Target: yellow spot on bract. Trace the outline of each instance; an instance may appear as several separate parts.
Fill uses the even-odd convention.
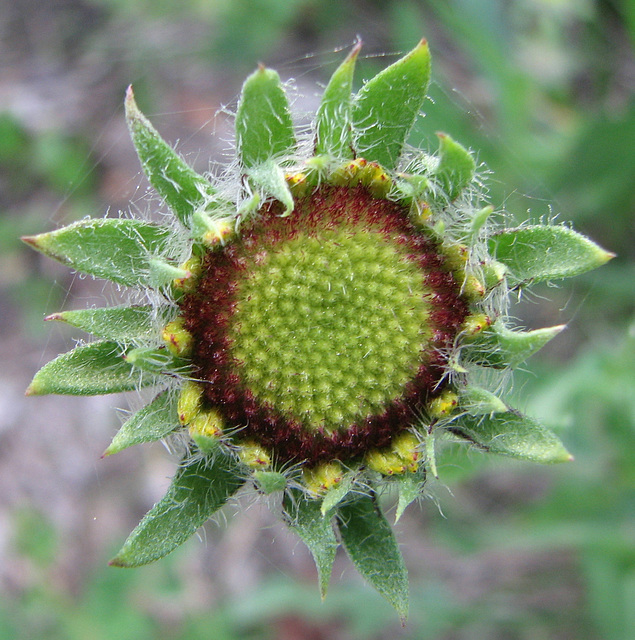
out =
[[[439,418],[447,416],[458,406],[458,396],[455,392],[447,390],[445,391],[438,397],[431,402],[428,409],[430,415],[435,418]]]
[[[463,332],[468,336],[474,336],[491,326],[492,322],[491,318],[485,314],[473,314],[466,318],[463,325]]]
[[[175,320],[168,323],[162,331],[162,338],[173,355],[180,357],[188,355],[191,351],[193,344],[193,337],[184,327],[184,319],[180,317]]]
[[[344,475],[342,467],[338,462],[330,462],[321,464],[314,468],[310,469],[305,469],[303,473],[304,483],[309,493],[318,496],[324,495],[328,491],[339,484],[342,480]]]
[[[177,405],[178,418],[182,425],[188,425],[197,415],[201,409],[201,402],[203,390],[200,384],[190,381],[183,383]]]
[[[268,467],[271,465],[271,457],[268,451],[259,444],[251,442],[247,442],[240,445],[239,454],[241,462],[251,468],[260,469]]]

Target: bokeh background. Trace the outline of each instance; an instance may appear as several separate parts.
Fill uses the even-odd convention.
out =
[[[0,0],[0,567],[0,640],[250,639],[627,640],[635,637],[635,232],[635,3],[628,0],[180,0]],[[619,256],[598,271],[554,287],[543,286],[513,309],[521,324],[530,328],[568,322],[569,328],[519,372],[513,391],[518,406],[557,431],[577,458],[572,464],[546,468],[488,457],[458,447],[443,452],[440,482],[430,487],[430,499],[410,508],[397,527],[412,580],[411,617],[405,629],[381,598],[362,583],[344,556],[338,556],[328,599],[321,603],[309,554],[278,523],[265,504],[247,496],[179,550],[160,563],[130,572],[105,565],[146,510],[161,496],[177,463],[161,445],[145,446],[99,460],[127,409],[140,405],[139,398],[23,398],[23,392],[36,368],[82,337],[64,327],[41,323],[45,313],[115,301],[121,292],[89,278],[83,279],[21,246],[18,236],[49,230],[82,217],[149,208],[147,189],[125,128],[121,98],[132,82],[140,105],[161,132],[201,171],[227,158],[232,125],[230,116],[244,77],[260,60],[296,82],[299,109],[314,108],[320,88],[359,33],[365,43],[357,80],[368,77],[427,36],[433,53],[433,84],[412,142],[434,146],[434,131],[443,130],[473,149],[489,172],[490,201],[518,218],[567,220]]]

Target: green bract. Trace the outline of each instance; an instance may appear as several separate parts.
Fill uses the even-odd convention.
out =
[[[135,444],[171,438],[183,457],[166,496],[148,512],[111,564],[130,568],[161,558],[182,543],[244,485],[264,494],[279,494],[283,520],[306,544],[315,560],[324,597],[339,543],[359,571],[405,618],[408,607],[407,572],[393,533],[377,497],[389,483],[398,489],[397,517],[424,493],[427,474],[437,475],[435,452],[439,441],[457,439],[483,451],[541,463],[563,462],[572,458],[558,438],[538,423],[513,409],[493,391],[501,386],[494,377],[518,366],[563,330],[560,326],[526,332],[514,327],[505,313],[510,289],[574,275],[598,267],[613,256],[564,225],[537,225],[508,229],[492,221],[493,208],[480,200],[473,154],[442,132],[436,153],[408,147],[408,137],[423,104],[430,75],[430,53],[423,39],[411,52],[352,93],[353,75],[359,43],[331,77],[312,126],[312,155],[301,155],[310,145],[294,129],[286,93],[276,72],[260,66],[245,82],[236,115],[237,176],[225,185],[195,172],[163,139],[137,108],[131,88],[125,102],[130,132],[145,174],[176,219],[169,226],[131,219],[82,220],[65,228],[23,239],[36,249],[78,271],[149,293],[147,304],[60,312],[46,319],[63,321],[99,338],[54,359],[36,374],[26,393],[88,395],[158,387],[153,400],[125,422],[104,454],[109,456]],[[492,379],[489,390],[475,383]]]

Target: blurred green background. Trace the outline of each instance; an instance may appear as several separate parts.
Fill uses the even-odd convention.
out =
[[[350,0],[0,0],[0,356],[0,640],[261,639],[624,640],[635,638],[635,99],[635,3],[627,0]],[[434,145],[434,131],[443,130],[474,150],[487,171],[491,202],[518,218],[567,220],[619,257],[595,273],[538,290],[513,310],[522,325],[532,328],[568,322],[569,328],[517,375],[513,391],[519,407],[557,430],[577,459],[572,464],[546,468],[485,457],[459,448],[443,452],[440,482],[430,487],[430,499],[408,511],[397,528],[412,580],[411,618],[405,629],[378,595],[362,584],[344,557],[338,557],[328,599],[321,603],[309,554],[276,523],[267,506],[246,497],[200,535],[161,563],[128,573],[105,565],[144,512],[162,494],[175,463],[159,444],[99,460],[120,422],[115,407],[128,407],[128,398],[22,398],[31,375],[42,363],[73,344],[76,333],[41,323],[44,313],[116,300],[120,292],[99,282],[81,278],[27,250],[16,238],[117,209],[148,210],[152,205],[124,126],[122,102],[125,87],[132,82],[140,105],[168,140],[202,171],[226,159],[233,111],[243,78],[260,60],[296,82],[299,110],[314,109],[319,89],[359,33],[365,44],[359,82],[427,36],[433,53],[433,85],[412,143]]]

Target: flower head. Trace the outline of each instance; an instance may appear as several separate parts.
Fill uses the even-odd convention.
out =
[[[463,440],[480,450],[545,463],[567,461],[570,455],[555,435],[510,407],[491,389],[479,385],[484,369],[504,375],[558,334],[562,326],[524,332],[511,326],[506,312],[509,290],[580,273],[604,264],[612,255],[565,226],[536,225],[507,228],[492,222],[493,208],[482,202],[473,155],[444,133],[435,154],[407,147],[406,140],[423,104],[430,71],[429,47],[425,41],[351,94],[358,43],[328,82],[308,140],[297,139],[284,89],[276,72],[260,66],[244,83],[236,118],[238,188],[231,193],[221,181],[197,174],[165,142],[137,108],[131,89],[125,99],[128,125],[145,173],[174,216],[163,225],[132,219],[90,219],[25,240],[35,248],[77,270],[147,292],[147,304],[62,312],[51,316],[99,337],[51,361],[37,373],[27,393],[103,394],[156,386],[157,397],[124,424],[105,454],[144,442],[172,437],[182,444],[183,458],[166,496],[147,514],[111,563],[116,566],[137,566],[162,557],[184,541],[246,483],[266,494],[280,494],[285,522],[308,544],[318,568],[323,595],[339,539],[358,570],[405,616],[407,609],[407,575],[395,539],[375,497],[387,483],[399,487],[398,515],[423,492],[427,474],[436,475],[435,443],[441,439]]]

